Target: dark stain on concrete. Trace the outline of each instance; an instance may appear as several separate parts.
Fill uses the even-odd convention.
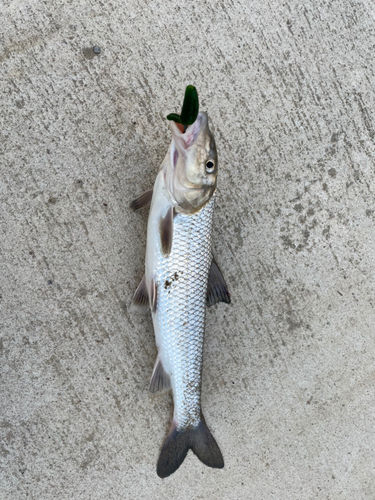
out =
[[[97,56],[98,55],[94,52],[93,47],[85,47],[82,51],[82,53],[85,59],[90,60],[95,59],[93,58]]]
[[[24,52],[37,45],[41,42],[40,38],[35,35],[23,40],[17,41],[8,43],[10,44],[5,45],[0,56],[0,64],[5,60],[11,57],[16,54]]]
[[[331,168],[328,170],[328,174],[332,177],[334,178],[335,176],[336,178],[337,172],[335,168]]]

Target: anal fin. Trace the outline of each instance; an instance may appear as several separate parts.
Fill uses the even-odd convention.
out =
[[[209,273],[207,291],[207,306],[209,307],[220,302],[229,303],[231,302],[230,295],[227,286],[220,270],[216,263],[214,257],[212,260],[211,267]]]
[[[164,369],[161,361],[159,357],[157,358],[152,375],[149,389],[151,393],[161,392],[162,391],[169,390],[171,387],[170,376],[166,373]]]

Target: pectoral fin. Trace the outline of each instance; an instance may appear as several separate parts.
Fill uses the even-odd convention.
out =
[[[148,310],[149,306],[149,299],[147,290],[146,286],[146,282],[145,275],[144,275],[139,285],[134,294],[132,301],[132,308],[139,312],[145,312]]]
[[[226,284],[221,272],[216,263],[214,259],[212,259],[211,267],[209,273],[207,291],[207,306],[209,307],[217,303],[221,302],[230,303],[231,301],[229,292]]]
[[[153,189],[147,191],[131,202],[130,207],[133,211],[136,211],[142,208],[144,208],[150,205],[151,203],[153,193]]]
[[[166,258],[170,254],[172,246],[173,236],[173,226],[174,210],[171,206],[166,213],[165,217],[161,217],[159,225],[160,236],[161,248],[163,254]]]

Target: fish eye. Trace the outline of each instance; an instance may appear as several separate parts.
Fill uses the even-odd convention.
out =
[[[214,171],[215,167],[215,162],[212,160],[208,160],[206,163],[206,172],[208,173],[212,173]]]

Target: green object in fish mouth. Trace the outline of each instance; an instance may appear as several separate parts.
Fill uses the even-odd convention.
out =
[[[167,117],[168,120],[172,120],[185,126],[185,127],[192,124],[196,121],[198,115],[199,107],[199,103],[197,91],[193,84],[186,87],[184,100],[182,108],[181,115],[174,113],[169,114]]]

